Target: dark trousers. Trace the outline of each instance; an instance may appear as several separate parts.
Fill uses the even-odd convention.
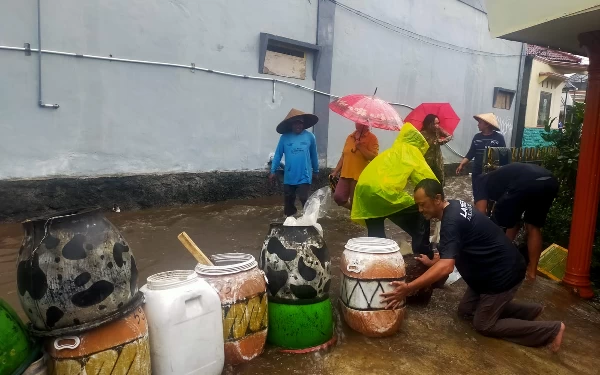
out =
[[[479,294],[468,287],[458,307],[459,313],[468,318],[472,317],[475,330],[485,336],[495,337],[526,346],[540,346],[548,344],[553,341],[560,329],[561,323],[557,321],[534,321],[544,308],[540,305],[535,303],[516,302],[512,301],[520,285],[519,284],[508,291],[496,294]]]
[[[310,184],[292,185],[288,185],[284,184],[284,213],[287,217],[296,214],[297,210],[295,203],[297,196],[300,201],[303,208],[308,198],[310,188]]]
[[[387,218],[411,236],[412,242],[412,249],[414,254],[424,254],[433,259],[433,253],[430,247],[430,222],[421,215],[416,204],[405,209],[386,217],[367,219],[365,221],[368,231],[368,236],[373,237],[386,238],[385,228],[384,223]]]

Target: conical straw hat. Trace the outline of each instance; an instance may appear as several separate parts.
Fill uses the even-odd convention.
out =
[[[487,123],[492,126],[498,130],[500,130],[500,128],[498,124],[496,116],[492,113],[484,113],[486,114],[481,114],[473,116],[475,120],[481,120]]]
[[[313,114],[308,114],[299,110],[292,108],[283,121],[277,126],[276,131],[281,134],[283,134],[291,132],[291,125],[297,118],[302,118],[304,122],[304,128],[307,129],[315,125],[319,120],[317,116]]]

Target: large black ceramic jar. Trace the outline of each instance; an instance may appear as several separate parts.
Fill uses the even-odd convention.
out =
[[[268,290],[271,301],[278,301],[284,303],[290,303],[301,300],[312,300],[317,301],[327,298],[331,282],[330,259],[329,253],[324,239],[314,226],[285,226],[279,223],[272,224],[263,244],[260,260],[260,267],[266,274],[268,281]]]
[[[127,243],[115,226],[96,208],[62,212],[51,216],[27,220],[22,223],[25,232],[18,258],[17,280],[19,297],[23,308],[31,321],[33,331],[47,332],[57,335],[89,329],[117,318],[131,310],[141,299],[137,286],[138,273],[133,255]]]

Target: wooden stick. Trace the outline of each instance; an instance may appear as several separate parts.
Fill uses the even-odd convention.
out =
[[[199,263],[204,265],[213,266],[213,264],[210,260],[200,249],[186,233],[187,232],[183,232],[178,235],[179,240],[183,245],[194,257]]]

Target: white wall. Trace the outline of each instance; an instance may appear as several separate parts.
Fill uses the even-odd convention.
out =
[[[59,103],[60,109],[42,109],[37,106],[37,56],[0,50],[0,140],[0,179],[40,177],[105,175],[184,171],[234,170],[262,168],[279,137],[274,128],[292,107],[307,111],[313,110],[313,93],[278,84],[275,103],[272,103],[272,83],[224,77],[181,69],[43,55],[43,94],[45,103]],[[241,0],[171,0],[87,1],[61,0],[56,2],[42,1],[42,41],[44,49],[136,59],[188,64],[243,74],[258,75],[259,32],[265,32],[315,44],[316,32],[317,1],[271,0],[252,2]],[[36,0],[5,1],[0,4],[0,44],[21,47],[26,42],[37,48]],[[307,63],[307,79],[298,83],[314,88],[310,59]]]
[[[259,169],[263,168],[279,137],[274,128],[292,107],[309,112],[313,110],[314,93],[278,83],[273,104],[271,83],[225,77],[182,69],[43,55],[43,101],[61,106],[56,110],[37,107],[37,54],[0,50],[0,139],[0,179]],[[258,75],[259,35],[260,31],[310,43],[316,43],[318,0],[265,0],[261,2],[208,0],[42,1],[42,39],[44,49],[105,56],[187,64],[242,74]],[[334,54],[331,92],[336,94],[371,93],[378,86],[378,97],[415,106],[422,102],[450,101],[462,120],[450,145],[464,155],[477,128],[471,115],[494,110],[505,127],[509,141],[515,103],[510,111],[492,109],[493,86],[516,89],[519,57],[490,57],[467,54],[436,47],[391,31],[338,7],[335,16]],[[345,4],[406,29],[460,46],[504,54],[520,54],[520,44],[490,38],[486,15],[458,0],[383,0],[372,2],[345,0]],[[36,0],[25,0],[0,3],[0,45],[21,47],[27,42],[37,48]],[[344,140],[354,125],[332,112],[329,125],[328,166],[336,165]],[[312,60],[308,58],[306,80],[290,80],[313,88]],[[383,149],[390,146],[396,134],[377,131]],[[446,163],[459,160],[445,149]],[[410,110],[398,108],[403,116]]]
[[[450,102],[462,120],[455,132],[455,138],[449,145],[464,156],[468,149],[473,136],[477,131],[476,123],[471,116],[485,112],[494,112],[505,130],[506,142],[510,143],[515,102],[509,111],[492,108],[494,86],[516,90],[520,60],[519,56],[509,57],[491,57],[462,53],[430,45],[382,27],[343,9],[337,8],[336,15],[332,91],[338,94],[362,93],[369,94],[378,86],[378,96],[386,100],[416,106],[423,102]],[[521,44],[490,38],[486,14],[457,0],[387,0],[375,1],[345,0],[344,4],[385,21],[416,33],[459,46],[501,54],[516,55],[521,54]],[[352,124],[335,114],[330,117],[328,163],[333,166],[338,160],[346,135],[352,131]],[[377,131],[382,150],[389,147],[395,138],[396,133]],[[456,162],[461,159],[444,148],[445,163]],[[399,108],[399,112],[403,117],[411,110]]]

